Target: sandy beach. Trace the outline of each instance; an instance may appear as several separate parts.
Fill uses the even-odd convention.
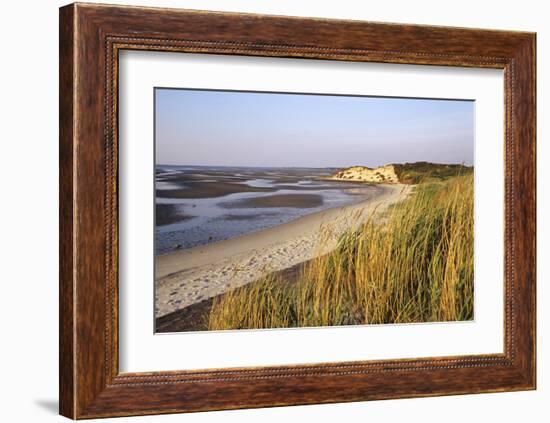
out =
[[[400,184],[381,184],[375,195],[365,201],[312,213],[286,223],[230,239],[157,256],[155,264],[156,268],[156,314],[157,318],[254,281],[264,274],[289,268],[335,249],[338,238],[344,231],[357,227],[374,213],[379,214],[390,205],[404,198],[410,193],[412,186]]]

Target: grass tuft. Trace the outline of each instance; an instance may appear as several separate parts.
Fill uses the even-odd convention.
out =
[[[274,273],[246,286],[233,290],[214,300],[208,321],[209,330],[276,328],[391,323],[401,323],[472,320],[474,297],[473,288],[473,177],[472,173],[443,180],[423,182],[417,185],[413,194],[387,211],[382,220],[371,218],[357,230],[343,235],[334,251],[305,263],[294,280],[290,282],[280,273]]]

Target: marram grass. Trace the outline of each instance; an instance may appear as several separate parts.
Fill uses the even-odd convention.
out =
[[[340,240],[337,248],[330,253],[307,262],[300,270],[295,281],[289,282],[279,273],[267,275],[261,280],[231,291],[214,300],[208,320],[209,330],[300,327],[366,324],[450,321],[472,320],[474,297],[473,288],[473,174],[436,182],[428,182],[417,185],[413,194],[387,211],[382,221],[369,220],[360,229],[345,234]]]

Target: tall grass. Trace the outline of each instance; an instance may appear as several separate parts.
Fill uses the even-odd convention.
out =
[[[372,218],[356,231],[347,233],[341,238],[336,250],[303,264],[294,281],[290,282],[280,273],[269,274],[261,280],[229,292],[214,301],[208,320],[209,330],[248,328],[270,328],[339,325],[470,320],[473,316],[473,178],[471,174],[442,181],[419,184],[411,196],[388,210],[380,223],[380,218]]]

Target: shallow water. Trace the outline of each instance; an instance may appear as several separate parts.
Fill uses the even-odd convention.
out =
[[[372,196],[379,188],[375,186],[358,183],[319,180],[318,178],[332,174],[336,169],[326,168],[247,168],[176,166],[157,166],[156,173],[157,205],[166,204],[174,205],[175,223],[155,227],[155,250],[157,255],[163,254],[184,248],[189,248],[235,237],[284,223],[297,218],[326,209],[347,205],[362,201]],[[246,200],[282,194],[294,196],[304,194],[316,196],[316,205],[307,205],[307,199],[301,202],[304,207],[254,207],[247,204]],[[211,184],[216,184],[221,182],[229,183],[234,192],[216,197],[196,198],[186,198],[186,190],[200,191],[202,187],[207,191]],[[161,196],[171,190],[179,190],[178,198],[168,198]],[[246,192],[252,189],[270,190],[266,192]],[[320,197],[322,204],[318,206]]]

